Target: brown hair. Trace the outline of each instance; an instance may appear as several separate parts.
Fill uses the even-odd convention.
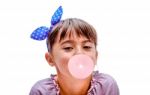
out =
[[[51,32],[49,32],[47,40],[47,43],[48,51],[51,51],[57,37],[59,32],[60,32],[60,39],[59,41],[63,40],[68,34],[70,38],[71,35],[73,35],[74,30],[78,37],[79,37],[83,36],[90,40],[94,42],[95,46],[97,46],[97,38],[96,31],[93,26],[92,26],[86,22],[80,19],[74,18],[67,18],[69,19],[62,20],[57,24],[54,26]]]

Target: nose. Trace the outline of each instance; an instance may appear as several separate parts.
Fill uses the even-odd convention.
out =
[[[75,54],[84,54],[83,50],[81,46],[77,46],[76,49]]]

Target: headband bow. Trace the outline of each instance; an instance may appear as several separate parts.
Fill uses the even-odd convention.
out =
[[[32,32],[31,37],[32,39],[37,40],[43,40],[47,37],[49,32],[51,32],[52,29],[54,25],[55,25],[59,22],[60,22],[63,12],[62,6],[59,6],[59,7],[54,13],[51,19],[51,24],[50,28],[49,28],[45,26],[43,26],[39,27]]]

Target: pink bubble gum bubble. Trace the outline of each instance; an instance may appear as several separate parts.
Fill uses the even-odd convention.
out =
[[[78,79],[84,79],[88,77],[92,72],[94,69],[94,63],[92,59],[88,56],[83,54],[78,54],[80,55],[76,55],[71,58],[70,59],[68,63],[68,68],[72,76]]]

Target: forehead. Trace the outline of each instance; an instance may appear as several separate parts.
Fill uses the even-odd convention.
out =
[[[91,39],[86,37],[86,36],[82,34],[79,34],[74,30],[67,32],[64,34],[60,32],[59,31],[58,35],[56,39],[56,42],[60,43],[66,41],[70,40],[73,41],[87,41],[91,42]]]

